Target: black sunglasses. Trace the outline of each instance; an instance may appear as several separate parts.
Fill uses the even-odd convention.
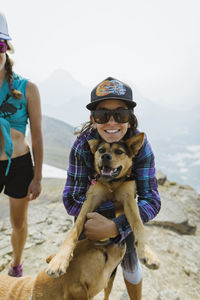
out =
[[[96,110],[91,113],[96,123],[100,124],[107,123],[110,119],[111,116],[113,116],[115,121],[119,123],[125,123],[129,122],[131,111],[132,110],[125,109],[123,108],[119,108],[114,110],[102,109]]]

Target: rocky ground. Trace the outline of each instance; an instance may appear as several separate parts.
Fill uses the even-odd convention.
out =
[[[158,216],[145,227],[149,235],[149,239],[148,243],[160,258],[161,264],[159,270],[150,270],[143,266],[144,281],[143,279],[143,300],[195,300],[200,299],[200,201],[200,196],[192,189],[188,186],[183,186],[173,183],[168,182],[163,174],[159,174],[159,189],[162,199],[162,208]],[[46,266],[45,258],[56,251],[64,239],[67,231],[72,226],[72,218],[67,215],[62,203],[62,192],[65,180],[56,179],[45,179],[43,182],[43,191],[39,199],[30,203],[29,214],[29,233],[23,258],[25,275],[36,275],[38,271]],[[7,273],[8,266],[11,259],[11,253],[10,238],[11,230],[8,215],[8,200],[1,194],[0,203],[0,233],[1,237],[0,244],[0,272]],[[129,299],[125,287],[120,267],[119,267],[110,299],[116,300]],[[96,300],[103,299],[102,292],[94,298]]]

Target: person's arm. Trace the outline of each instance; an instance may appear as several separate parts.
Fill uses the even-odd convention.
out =
[[[155,166],[154,155],[152,151],[151,147],[146,138],[142,147],[139,151],[134,160],[134,166],[133,170],[134,174],[134,179],[136,180],[138,200],[138,205],[141,218],[144,224],[152,219],[157,215],[159,211],[161,206],[160,197],[157,188],[158,188],[157,181],[155,175]],[[126,238],[131,231],[131,228],[124,214],[118,217],[113,219],[120,234],[115,240],[120,241]]]
[[[69,215],[75,216],[79,216],[78,215],[81,209],[82,205],[86,198],[86,193],[89,186],[88,174],[88,170],[83,157],[81,154],[81,146],[78,139],[77,138],[72,147],[69,158],[69,163],[66,183],[63,192],[63,202],[66,209]]]
[[[30,198],[30,200],[33,200],[37,198],[41,192],[42,169],[43,157],[43,148],[42,125],[42,117],[41,110],[40,97],[38,89],[36,85],[31,82],[28,82],[27,85],[26,91],[26,95],[28,102],[28,112],[30,123],[31,139],[32,149],[34,164],[34,175],[33,179],[30,184],[28,190],[28,194]]]

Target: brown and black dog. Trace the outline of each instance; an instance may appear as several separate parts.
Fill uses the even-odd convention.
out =
[[[152,263],[152,257],[149,251],[145,251],[144,236],[144,227],[140,217],[138,206],[137,202],[135,198],[136,192],[136,185],[134,180],[126,180],[133,166],[133,159],[141,147],[144,141],[144,133],[141,133],[123,142],[115,142],[111,144],[100,140],[90,140],[89,143],[91,151],[94,155],[95,167],[98,177],[97,182],[93,185],[91,185],[86,195],[86,199],[83,205],[76,221],[74,225],[68,234],[63,244],[57,254],[50,263],[47,269],[47,274],[53,277],[57,277],[65,273],[71,260],[76,243],[83,229],[87,213],[94,211],[103,201],[112,200],[117,208],[122,204],[123,210],[135,236],[135,245],[138,256],[142,263],[143,263],[150,268],[158,268],[159,263]]]
[[[110,277],[122,259],[125,252],[125,246],[123,245],[112,244],[106,245],[97,245],[93,242],[86,240],[77,242],[74,252],[74,256],[70,263],[66,274],[58,278],[50,278],[43,269],[35,278],[28,276],[17,278],[11,277],[0,273],[0,300],[90,300],[102,290],[104,289],[105,300],[108,299],[112,286],[114,276]],[[48,263],[52,257],[51,257],[47,259]]]

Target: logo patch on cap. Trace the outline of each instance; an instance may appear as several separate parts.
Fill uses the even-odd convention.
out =
[[[96,95],[99,96],[103,96],[111,94],[118,95],[124,95],[126,93],[126,89],[124,85],[118,81],[116,80],[105,80],[97,87],[96,91]]]

